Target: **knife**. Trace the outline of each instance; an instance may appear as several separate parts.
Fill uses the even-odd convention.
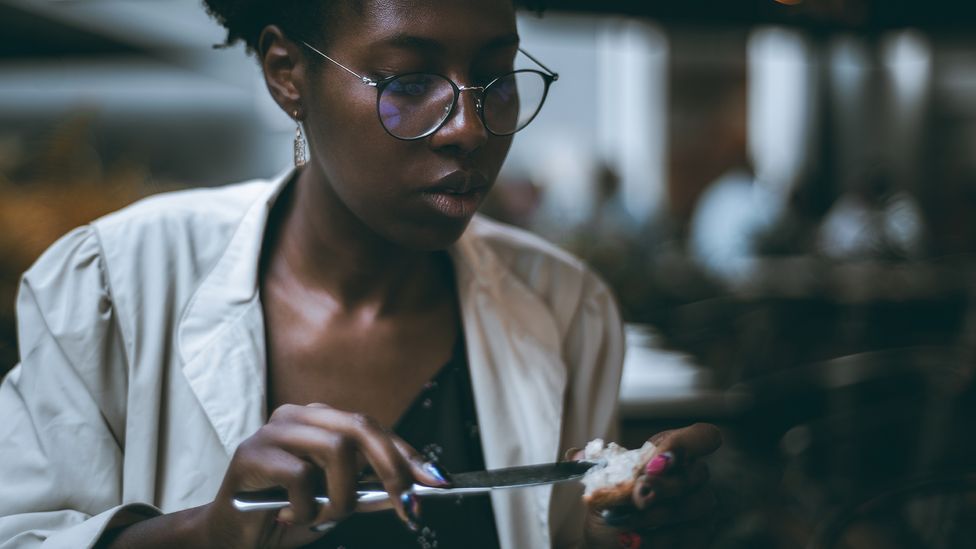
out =
[[[565,461],[555,463],[512,467],[490,470],[457,473],[450,476],[451,486],[447,488],[440,488],[416,484],[412,485],[406,492],[425,497],[441,497],[487,493],[494,489],[509,489],[564,482],[582,477],[586,471],[603,462],[585,461]],[[280,509],[290,505],[286,491],[280,488],[253,492],[241,492],[235,495],[234,506],[241,511],[264,511]],[[361,483],[357,492],[357,512],[367,512],[389,508],[391,503],[389,494],[378,483]],[[318,504],[327,505],[331,502],[327,496],[316,496]]]

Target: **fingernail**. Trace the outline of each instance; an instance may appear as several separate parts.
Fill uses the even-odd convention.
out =
[[[317,525],[311,527],[310,530],[317,533],[322,533],[327,532],[333,529],[337,526],[338,522],[327,522]]]
[[[618,539],[618,546],[624,549],[639,549],[642,544],[642,538],[639,534],[632,532],[624,532],[619,534]]]
[[[295,520],[294,511],[289,507],[280,510],[276,516],[274,520],[280,524],[289,526],[293,525]]]
[[[423,470],[436,479],[441,486],[450,486],[451,482],[448,475],[440,465],[431,461],[429,461],[422,464]]]
[[[666,471],[675,458],[671,452],[665,452],[654,457],[645,467],[645,473],[648,475],[658,475]]]
[[[609,526],[620,526],[626,524],[630,519],[633,513],[619,508],[612,508],[601,511],[600,515],[602,520]]]
[[[641,504],[642,508],[646,508],[656,497],[656,492],[650,490],[646,495],[642,494],[643,499]]]
[[[401,494],[400,499],[402,506],[407,516],[407,525],[413,530],[412,524],[415,526],[419,524],[421,515],[420,500],[416,494],[412,492],[405,492]]]

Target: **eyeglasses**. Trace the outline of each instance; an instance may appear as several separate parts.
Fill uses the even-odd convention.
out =
[[[527,126],[541,109],[551,85],[559,76],[521,48],[518,50],[547,72],[530,69],[517,70],[500,76],[483,86],[461,86],[441,74],[420,72],[396,75],[377,80],[358,74],[304,41],[305,46],[359,79],[364,84],[377,89],[377,113],[382,126],[393,137],[403,140],[417,140],[436,133],[448,120],[456,107],[461,91],[477,91],[476,108],[479,116],[486,129],[492,134],[498,136],[512,135]]]

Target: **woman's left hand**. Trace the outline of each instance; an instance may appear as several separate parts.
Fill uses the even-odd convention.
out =
[[[702,459],[716,451],[723,442],[719,431],[714,425],[699,423],[683,428],[661,432],[649,440],[657,447],[657,454],[638,474],[629,505],[608,509],[591,509],[586,526],[586,538],[590,547],[639,548],[674,547],[691,548],[704,546],[704,541],[694,537],[705,533],[701,523],[710,517],[716,502],[713,492],[708,488],[709,469]]]

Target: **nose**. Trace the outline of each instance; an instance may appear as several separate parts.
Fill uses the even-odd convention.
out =
[[[480,87],[461,88],[454,111],[440,129],[431,136],[430,141],[432,147],[443,150],[448,150],[460,156],[467,156],[483,146],[487,141],[489,136],[479,114],[482,91]]]

